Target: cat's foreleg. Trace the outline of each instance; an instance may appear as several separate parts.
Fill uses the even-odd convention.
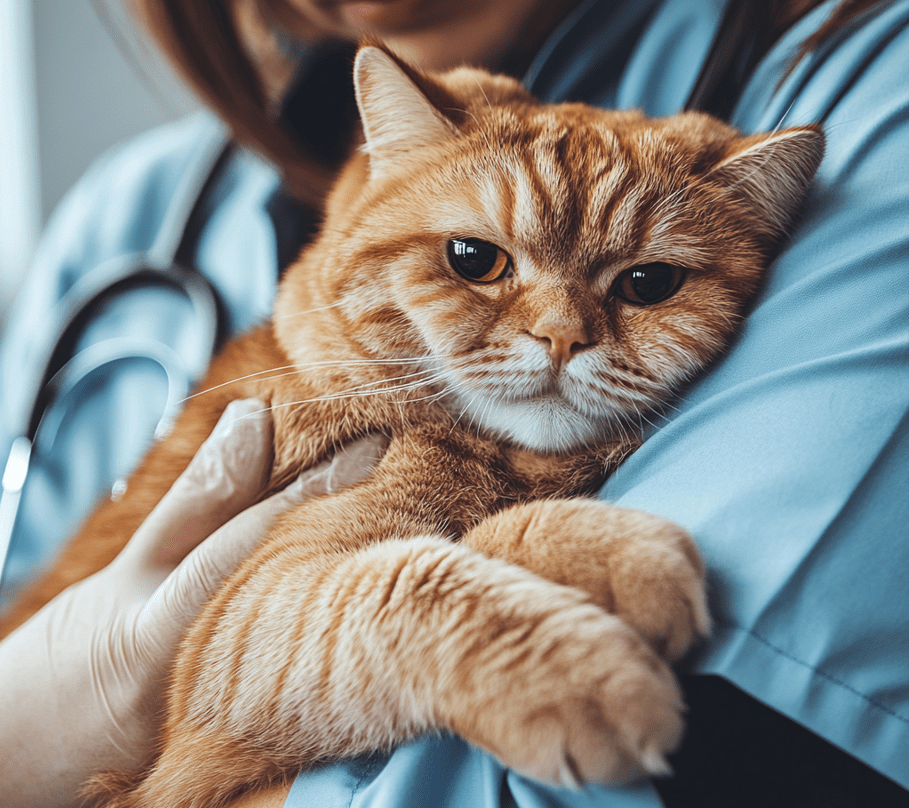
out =
[[[480,552],[522,566],[547,579],[584,590],[601,608],[626,620],[666,658],[673,660],[683,655],[696,640],[707,635],[711,627],[705,599],[705,569],[692,538],[680,527],[662,518],[588,499],[576,498],[537,501],[515,506],[488,517],[463,537],[464,543]]]
[[[353,552],[308,559],[300,566],[287,554],[261,559],[259,569],[209,606],[189,636],[176,671],[163,754],[129,806],[218,806],[250,784],[288,775],[315,762],[388,747],[428,731],[448,728],[500,758],[504,763],[538,780],[565,785],[614,781],[664,770],[664,754],[674,746],[681,731],[681,698],[670,670],[622,619],[605,613],[577,589],[557,585],[518,567],[437,537],[382,542]]]

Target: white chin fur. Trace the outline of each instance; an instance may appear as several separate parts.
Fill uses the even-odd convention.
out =
[[[515,402],[498,402],[491,406],[484,403],[467,406],[467,414],[473,423],[512,441],[525,448],[539,451],[562,452],[599,442],[605,435],[604,423],[585,417],[556,398]]]

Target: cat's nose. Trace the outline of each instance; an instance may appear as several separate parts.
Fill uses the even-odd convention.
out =
[[[578,353],[592,344],[589,333],[583,324],[575,322],[553,321],[544,320],[537,323],[530,329],[529,333],[543,343],[557,373],[572,358]]]

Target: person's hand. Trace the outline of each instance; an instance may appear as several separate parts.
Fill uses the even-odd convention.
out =
[[[92,772],[105,769],[136,770],[150,759],[160,719],[168,670],[184,631],[221,582],[259,545],[277,515],[308,498],[333,492],[364,477],[376,465],[386,445],[380,437],[363,439],[303,475],[281,492],[253,506],[267,479],[271,458],[271,418],[260,401],[233,401],[196,457],[110,566],[64,591],[0,644],[0,805],[9,806],[79,805],[79,788]],[[190,547],[196,547],[181,563],[176,563]]]

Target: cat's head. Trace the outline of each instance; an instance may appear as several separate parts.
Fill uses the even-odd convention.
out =
[[[711,360],[730,339],[748,301],[758,289],[770,253],[791,220],[821,160],[825,141],[819,128],[805,127],[749,137],[707,116],[691,113],[652,121],[635,112],[608,112],[577,104],[541,105],[512,80],[465,68],[440,76],[423,74],[377,47],[364,47],[356,56],[355,83],[365,138],[361,173],[353,170],[329,204],[326,229],[318,247],[320,281],[337,317],[367,355],[384,358],[423,357],[453,412],[496,435],[537,451],[565,451],[601,442],[664,401]]]

